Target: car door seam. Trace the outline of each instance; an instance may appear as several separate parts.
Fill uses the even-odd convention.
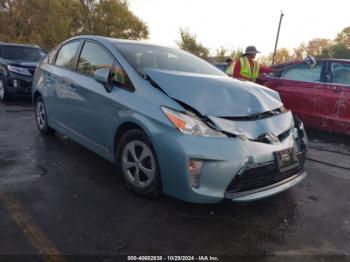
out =
[[[55,121],[65,129],[66,129],[76,135],[93,145],[99,148],[108,153],[110,153],[110,151],[105,147],[98,143],[97,143],[94,141],[81,134],[81,133],[71,128],[64,124],[60,121],[54,118],[51,118]]]

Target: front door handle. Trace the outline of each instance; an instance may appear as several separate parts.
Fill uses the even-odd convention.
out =
[[[69,90],[72,91],[76,91],[77,90],[77,86],[73,84],[70,84],[68,87]]]

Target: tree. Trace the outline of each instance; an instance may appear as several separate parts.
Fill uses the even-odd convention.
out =
[[[340,33],[339,32],[335,40],[336,43],[338,44],[342,44],[347,47],[350,48],[350,27],[348,27],[344,28]]]
[[[236,48],[238,49],[233,49],[230,54],[230,57],[234,60],[236,60],[242,57],[243,53],[243,49],[241,48]]]
[[[44,47],[49,48],[71,35],[70,29],[72,16],[69,12],[74,4],[79,4],[78,0],[63,0],[59,1],[51,0],[2,0],[1,6],[5,8],[0,8],[0,16],[2,19],[0,27],[1,34],[0,36],[2,41],[25,43],[38,44]]]
[[[316,57],[321,57],[323,53],[324,54],[323,50],[328,49],[330,48],[332,44],[331,40],[327,39],[319,38],[314,38],[308,42],[307,49],[306,47],[307,54]]]
[[[292,61],[292,56],[290,54],[288,49],[286,48],[281,48],[277,50],[275,57],[275,63],[286,63]]]
[[[323,49],[321,55],[318,57],[328,57],[344,59],[350,59],[350,27],[345,27],[342,31],[338,33],[336,38],[334,40],[328,47]]]
[[[307,54],[307,47],[305,43],[304,42],[302,43],[296,48],[294,48],[293,52],[293,56],[292,56],[294,60],[300,60],[304,58]]]
[[[119,38],[132,39],[140,39],[147,38],[149,33],[147,27],[142,21],[132,14],[128,7],[127,2],[122,2],[118,0],[100,0],[96,6],[94,20],[92,28],[94,33],[100,35],[111,37]]]
[[[259,64],[264,66],[267,67],[271,66],[272,62],[272,56],[270,55],[266,55],[268,56],[261,56],[257,58],[257,60]]]
[[[328,39],[320,38],[314,38],[305,44],[304,42],[299,45],[300,46],[294,49],[293,59],[297,59],[299,60],[303,59],[306,55],[310,55],[315,57],[318,58],[323,57],[327,57],[327,53],[329,49],[332,45],[332,41]]]
[[[229,58],[233,59],[234,61],[240,58],[241,58],[242,54],[243,54],[243,50],[240,48],[230,50],[224,47],[220,47],[220,49],[218,49],[217,48],[216,53],[214,58],[216,62],[224,62]]]
[[[222,62],[226,61],[227,57],[228,58],[227,54],[228,50],[226,48],[222,47],[220,47],[220,48],[216,50],[216,53],[215,58],[216,62]]]
[[[81,11],[82,15],[81,20],[83,25],[81,29],[83,34],[92,34],[93,32],[93,28],[95,12],[96,7],[97,3],[96,0],[80,0],[81,6]]]
[[[196,35],[192,34],[187,30],[189,29],[184,29],[180,28],[180,37],[181,37],[180,41],[177,41],[177,45],[182,49],[202,58],[207,59],[209,54],[209,49],[205,47],[200,43],[196,40]]]
[[[350,50],[346,45],[342,43],[338,43],[329,48],[328,53],[329,57],[343,59],[350,59]]]
[[[116,0],[13,0],[0,0],[0,41],[37,44],[48,49],[53,47],[67,38],[80,34],[94,34],[113,37],[133,39],[140,39],[148,37],[148,29],[147,25],[136,17],[129,9],[126,1]]]
[[[286,48],[281,48],[277,50],[275,56],[275,64],[286,63],[287,63],[293,60],[293,58],[290,54],[289,50]],[[258,58],[259,63],[265,66],[271,66],[273,57],[273,53],[271,53],[267,56],[263,56]]]

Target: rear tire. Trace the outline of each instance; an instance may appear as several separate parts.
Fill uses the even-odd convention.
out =
[[[39,96],[35,101],[35,113],[37,125],[40,132],[45,135],[54,133],[54,129],[53,129],[48,125],[47,118],[47,114],[44,102],[41,96]]]
[[[5,83],[3,78],[0,75],[0,101],[6,102],[9,101],[11,97],[9,93],[7,92]]]
[[[154,197],[160,194],[161,190],[161,181],[158,163],[157,160],[156,155],[150,142],[146,134],[142,131],[138,129],[132,129],[134,130],[127,131],[121,138],[117,148],[116,158],[119,171],[123,178],[127,187],[136,193],[143,196]]]

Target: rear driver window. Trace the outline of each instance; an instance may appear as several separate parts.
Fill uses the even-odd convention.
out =
[[[79,72],[85,75],[93,77],[96,70],[103,68],[107,68],[111,69],[114,61],[112,57],[101,47],[96,44],[90,42],[86,42],[82,50],[81,55],[79,59],[78,66],[78,72]]]
[[[332,66],[332,71],[333,83],[336,83],[346,85],[350,85],[350,64],[340,63],[333,63]]]
[[[71,69],[75,69],[75,56],[80,43],[79,41],[75,41],[77,42],[72,42],[65,45],[61,48],[59,52],[56,60],[55,65]]]

